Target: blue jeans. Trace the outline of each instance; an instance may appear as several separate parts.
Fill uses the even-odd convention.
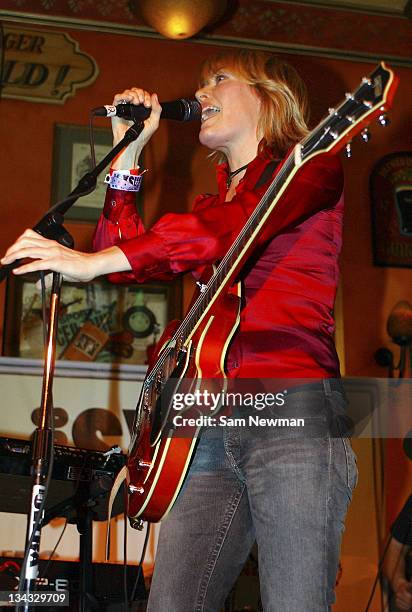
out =
[[[278,430],[270,426],[257,430],[253,426],[210,427],[203,430],[188,476],[172,510],[162,523],[147,612],[218,612],[241,570],[256,539],[258,547],[259,575],[262,601],[265,612],[326,612],[334,601],[334,588],[345,516],[357,478],[355,457],[348,439],[329,435],[327,423],[331,413],[342,412],[345,402],[338,391],[332,391],[325,380],[323,390],[295,392],[288,399],[289,415],[305,416],[305,431]]]

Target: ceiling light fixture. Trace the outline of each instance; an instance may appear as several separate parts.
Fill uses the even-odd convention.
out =
[[[183,39],[191,37],[207,26],[216,21],[222,16],[226,8],[227,0],[139,0],[138,5],[143,19],[158,32],[167,38],[176,39]]]

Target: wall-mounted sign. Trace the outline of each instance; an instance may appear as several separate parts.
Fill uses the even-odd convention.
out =
[[[399,267],[412,267],[412,152],[398,152],[386,156],[376,165],[372,173],[370,182],[372,203],[372,213],[374,264],[377,265]]]
[[[36,30],[18,26],[4,25],[4,39],[5,57],[3,72],[3,97],[30,101],[62,104],[69,97],[74,95],[77,88],[89,85],[97,78],[98,72],[97,64],[91,56],[79,51],[78,43],[65,33],[43,30]]]

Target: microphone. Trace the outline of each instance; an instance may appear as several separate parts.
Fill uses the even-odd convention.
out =
[[[196,100],[182,98],[178,100],[162,102],[161,104],[162,110],[161,119],[169,119],[179,121],[187,121],[200,119],[201,115],[201,104]],[[107,117],[111,117],[115,116],[134,121],[140,121],[148,118],[151,112],[151,108],[147,108],[143,104],[135,105],[127,103],[115,105],[107,105],[93,109],[92,113],[97,116]]]

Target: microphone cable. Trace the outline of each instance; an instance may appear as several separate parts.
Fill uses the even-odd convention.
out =
[[[135,598],[141,573],[142,573],[143,563],[145,557],[149,539],[151,528],[151,523],[147,521],[146,533],[141,555],[139,562],[137,566],[137,574],[134,583],[129,603],[130,609],[133,602]]]
[[[373,585],[372,586],[371,593],[364,612],[369,612],[378,583],[381,576],[384,561],[391,539],[391,534],[389,534],[382,554],[378,564],[378,568]]]
[[[91,166],[90,170],[93,170],[96,166],[95,146],[94,137],[94,130],[93,121],[94,115],[92,111],[90,111],[89,116],[89,136],[90,152]]]

